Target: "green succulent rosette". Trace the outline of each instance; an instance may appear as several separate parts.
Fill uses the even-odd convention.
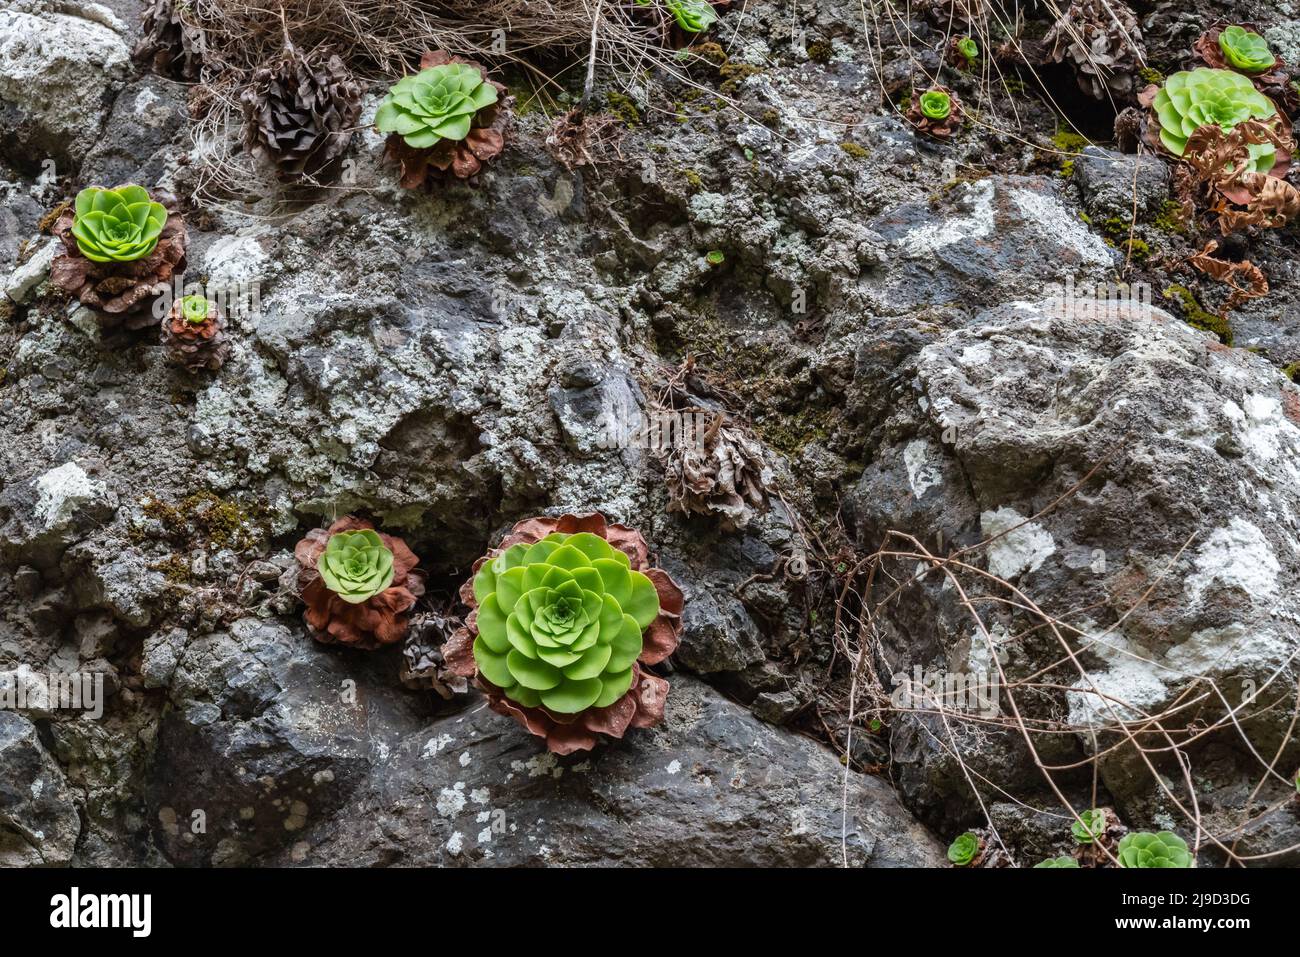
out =
[[[1074,858],[1067,856],[1060,856],[1053,858],[1048,858],[1034,865],[1034,869],[1045,868],[1070,868],[1079,869],[1079,864]]]
[[[479,69],[467,63],[451,62],[423,69],[418,73],[404,77],[392,86],[377,110],[375,124],[381,132],[400,135],[406,144],[413,149],[431,149],[443,141],[462,141],[469,135],[476,114],[499,101],[497,88],[486,80]]]
[[[982,847],[982,843],[978,835],[968,831],[957,837],[950,845],[947,852],[947,857],[952,864],[959,867],[969,866],[980,854]]]
[[[212,302],[202,295],[187,295],[180,300],[180,313],[185,322],[194,325],[201,324],[207,320],[212,310]]]
[[[476,678],[492,709],[515,719],[560,755],[591,748],[604,739],[622,737],[629,727],[650,727],[661,721],[669,683],[648,670],[675,651],[680,637],[684,595],[668,575],[650,563],[648,547],[639,533],[596,514],[531,518],[517,524],[501,545],[476,563],[473,577],[461,588],[461,600],[472,609],[464,625],[442,649],[451,673]]]
[[[1194,866],[1194,859],[1185,841],[1172,832],[1164,831],[1158,833],[1138,832],[1127,834],[1118,844],[1117,855],[1121,868],[1190,868]]]
[[[137,185],[125,185],[115,189],[87,188],[79,191],[74,204],[75,213],[71,231],[81,254],[92,261],[101,263],[132,262],[149,256],[154,250],[168,218],[168,213],[162,204],[152,200],[146,190]]]
[[[698,34],[707,31],[718,18],[713,6],[708,0],[666,0],[665,6],[679,27],[685,32]]]
[[[479,605],[474,655],[481,674],[512,700],[526,707],[542,706],[563,716],[612,705],[630,689],[634,666],[642,651],[642,633],[660,614],[658,591],[647,576],[631,569],[629,557],[595,534],[554,532],[532,545],[515,544],[486,564],[475,575],[473,589]]]
[[[951,99],[947,93],[937,90],[931,90],[922,94],[919,101],[921,113],[927,118],[935,121],[947,119],[951,112]]]
[[[1247,74],[1257,74],[1267,72],[1275,65],[1276,59],[1267,42],[1260,34],[1250,31],[1239,25],[1231,25],[1226,27],[1219,33],[1218,42],[1220,50],[1227,64],[1233,68]]]
[[[1089,809],[1080,813],[1079,818],[1071,824],[1071,833],[1078,844],[1091,844],[1104,834],[1106,827],[1106,815],[1103,809]]]
[[[1226,131],[1249,119],[1267,119],[1277,115],[1277,109],[1270,99],[1257,91],[1248,78],[1230,70],[1199,68],[1173,74],[1155,94],[1150,104],[1158,122],[1158,141],[1171,153],[1182,157],[1189,137],[1200,127],[1213,124]],[[1266,173],[1273,168],[1277,160],[1275,147],[1271,143],[1249,144],[1252,170]]]
[[[317,561],[317,569],[325,586],[342,600],[351,604],[359,604],[388,588],[394,577],[394,556],[373,529],[361,529],[355,531],[341,532],[332,536]]]
[[[972,38],[968,36],[963,36],[955,41],[955,47],[959,54],[966,60],[968,64],[972,64],[978,59],[979,53],[979,48],[977,42]]]

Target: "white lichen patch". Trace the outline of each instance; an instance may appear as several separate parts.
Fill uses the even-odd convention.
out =
[[[903,457],[908,476],[909,484],[915,498],[921,499],[929,489],[942,484],[942,471],[932,459],[933,446],[926,439],[917,439],[907,444],[904,449]]]
[[[681,769],[680,761],[676,760],[672,760],[665,769],[669,775],[675,775],[679,773]]]
[[[926,223],[911,230],[900,239],[902,254],[911,258],[929,257],[942,248],[959,242],[983,239],[992,234],[995,223],[993,203],[994,185],[989,178],[961,185],[960,206],[969,211],[963,216],[956,216]]]
[[[63,525],[72,519],[79,508],[103,494],[105,487],[102,483],[91,479],[81,466],[72,460],[41,475],[36,481],[37,499],[34,510],[35,516],[47,529]]]
[[[1194,570],[1185,580],[1185,589],[1190,601],[1198,603],[1211,587],[1236,588],[1257,599],[1271,599],[1278,594],[1281,568],[1270,543],[1257,526],[1239,517],[1233,517],[1227,525],[1214,530],[1199,547],[1193,560]]]
[[[443,817],[454,818],[463,810],[466,804],[465,786],[464,782],[456,782],[452,788],[442,788],[435,806],[438,813]]]
[[[454,831],[446,843],[445,847],[449,854],[453,856],[459,856],[463,848],[463,834],[459,831]]]
[[[1026,572],[1037,570],[1047,558],[1056,552],[1056,544],[1051,534],[1039,524],[1025,521],[1025,517],[1009,507],[1001,507],[996,510],[983,512],[980,517],[982,532],[985,537],[1001,536],[988,547],[988,571],[1008,581]]]

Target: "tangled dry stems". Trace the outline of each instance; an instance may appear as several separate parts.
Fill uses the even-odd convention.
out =
[[[894,713],[937,718],[941,735],[919,723],[934,745],[956,762],[998,845],[1008,851],[987,807],[990,794],[1035,812],[1042,812],[968,764],[963,754],[992,731],[1012,732],[1021,738],[1044,781],[1062,807],[1065,829],[1088,807],[1075,807],[1056,777],[1092,770],[1092,807],[1096,806],[1101,760],[1122,754],[1136,756],[1191,835],[1194,854],[1207,844],[1218,849],[1230,867],[1292,854],[1300,844],[1253,854],[1238,853],[1240,838],[1250,827],[1294,801],[1294,784],[1277,766],[1293,741],[1300,712],[1300,687],[1283,686],[1300,649],[1293,651],[1254,692],[1234,706],[1216,680],[1206,675],[1188,674],[1108,640],[1150,597],[1195,540],[1188,537],[1142,594],[1105,629],[1091,632],[1049,612],[1017,585],[972,563],[972,559],[998,539],[1064,505],[1106,463],[1104,458],[1076,485],[1044,509],[998,535],[949,554],[937,554],[914,535],[891,529],[878,549],[838,576],[843,583],[835,607],[834,638],[836,653],[849,663],[842,810],[842,856],[847,867],[848,789],[853,734],[865,717],[883,719]],[[885,660],[881,636],[886,610],[910,590],[937,576],[945,580],[986,649],[1009,714],[979,715],[927,689],[911,687],[912,707],[897,707],[876,665]],[[1260,775],[1237,825],[1215,832],[1204,822],[1189,747],[1220,732],[1231,736],[1258,765]],[[1096,647],[1145,663],[1183,683],[1167,706],[1156,714],[1101,688],[1079,656]],[[1009,678],[998,652],[1044,633],[1059,647],[1059,656],[1028,674]],[[1040,711],[1043,695],[1090,697],[1097,720],[1082,724],[1027,713],[1032,707]],[[1281,709],[1291,712],[1287,728],[1271,756],[1262,755],[1242,724]],[[1050,763],[1039,752],[1047,736],[1066,735],[1091,746],[1085,758],[1069,763]],[[1259,793],[1271,781],[1282,787],[1283,797],[1254,812]],[[1026,622],[1019,630],[996,638],[991,623],[993,616]],[[1109,848],[1099,848],[1113,866],[1118,863]],[[1174,785],[1163,774],[1171,765],[1176,767]],[[1075,680],[1052,678],[1062,669]],[[1228,659],[1234,649],[1225,647],[1221,659]],[[1070,611],[1082,617],[1092,607]],[[896,573],[899,569],[915,569],[909,576]]]

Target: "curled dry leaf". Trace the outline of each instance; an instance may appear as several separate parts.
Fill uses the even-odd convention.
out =
[[[1269,290],[1267,279],[1259,267],[1248,261],[1232,261],[1215,258],[1213,254],[1218,248],[1217,240],[1210,240],[1202,249],[1188,257],[1187,263],[1204,274],[1229,285],[1232,291],[1223,307],[1222,316],[1226,315],[1243,302],[1266,295]]]
[[[546,144],[551,153],[569,170],[584,166],[596,165],[607,151],[622,129],[616,117],[606,113],[588,115],[578,106],[560,116],[553,125],[547,137]]]
[[[1141,32],[1136,18],[1126,5],[1105,0],[1076,0],[1056,21],[1041,41],[1044,61],[1059,63],[1067,61],[1074,67],[1077,83],[1081,90],[1096,99],[1129,96],[1133,91],[1133,73],[1144,61]]]
[[[153,251],[147,257],[131,261],[96,262],[83,255],[72,232],[75,216],[73,206],[66,207],[56,220],[51,231],[62,242],[63,248],[51,265],[51,280],[58,287],[78,298],[81,303],[94,311],[103,328],[123,327],[136,330],[153,325],[158,320],[149,308],[157,297],[168,289],[174,277],[183,274],[187,264],[186,254],[188,233],[175,197],[163,191],[155,191],[151,197],[166,209],[168,217]]]
[[[1275,228],[1283,226],[1300,214],[1300,192],[1282,177],[1291,161],[1294,141],[1274,123],[1252,119],[1239,124],[1228,131],[1212,124],[1200,128],[1188,138],[1184,154],[1185,172],[1177,178],[1176,186],[1181,200],[1200,205],[1217,218],[1221,234],[1225,235],[1248,226]],[[1249,146],[1271,143],[1279,160],[1269,173],[1254,172],[1249,165]]]
[[[142,13],[141,36],[132,52],[133,59],[143,67],[158,75],[189,82],[199,80],[203,65],[201,32],[197,25],[185,23],[184,15],[195,16],[192,8],[181,0],[150,0]]]
[[[765,511],[769,503],[768,489],[773,475],[765,462],[761,446],[723,413],[709,413],[709,423],[700,436],[681,436],[667,456],[666,467],[670,511],[719,516],[721,528],[728,531],[744,528],[755,514]]]

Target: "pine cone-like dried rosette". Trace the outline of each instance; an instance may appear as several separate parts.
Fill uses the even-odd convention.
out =
[[[498,548],[476,563],[474,577],[461,588],[461,598],[473,611],[443,650],[450,669],[459,674],[476,677],[494,711],[514,718],[559,755],[592,748],[604,738],[621,738],[629,727],[650,727],[662,721],[668,683],[645,668],[666,659],[677,647],[681,630],[682,592],[665,572],[650,565],[647,544],[638,532],[595,515],[531,519],[518,523]]]
[[[258,69],[241,97],[245,118],[244,132],[245,148],[250,152],[260,153],[276,166],[278,177],[285,182],[321,175],[346,149],[361,111],[361,89],[338,56],[308,59],[289,47],[280,63]]]
[[[348,515],[334,522],[328,530],[314,529],[296,545],[295,555],[299,568],[299,592],[307,607],[304,616],[316,640],[368,650],[396,643],[406,635],[409,611],[424,591],[423,573],[413,570],[419,560],[401,539],[375,531],[370,522]]]
[[[375,126],[388,135],[386,153],[400,164],[400,186],[417,189],[439,173],[448,173],[459,179],[470,179],[503,150],[510,103],[505,86],[490,79],[481,64],[440,51],[424,53],[419,73],[403,77],[391,88],[376,111]]]
[[[199,79],[203,63],[201,33],[197,27],[187,25],[183,17],[188,5],[177,0],[153,0],[147,4],[142,16],[141,37],[132,52],[133,60],[159,75],[192,82]]]
[[[157,319],[147,308],[185,268],[188,234],[173,196],[160,191],[152,197],[141,186],[127,185],[112,189],[87,188],[78,193],[74,205],[64,210],[51,229],[65,249],[52,261],[51,280],[100,315],[101,322],[108,327],[123,324],[133,329],[153,324]]]
[[[170,361],[193,372],[206,369],[215,371],[221,367],[228,355],[230,344],[224,332],[224,324],[217,304],[201,295],[189,295],[176,300],[161,324],[161,340]]]

